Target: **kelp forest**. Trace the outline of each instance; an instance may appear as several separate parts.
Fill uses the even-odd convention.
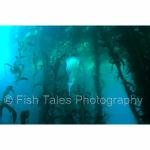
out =
[[[0,26],[0,123],[3,124],[149,124],[150,122],[150,35],[150,26]]]

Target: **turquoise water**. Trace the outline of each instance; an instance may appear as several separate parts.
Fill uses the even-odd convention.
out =
[[[42,123],[47,124],[59,124],[90,123],[94,124],[97,119],[97,123],[116,124],[136,124],[137,122],[131,110],[129,105],[118,104],[116,103],[111,106],[106,105],[84,105],[75,103],[75,99],[76,95],[85,96],[83,97],[92,98],[98,96],[106,98],[128,98],[121,79],[117,77],[117,69],[114,64],[113,70],[108,55],[108,49],[101,50],[98,54],[94,48],[93,39],[91,35],[90,27],[82,27],[82,33],[80,28],[67,27],[55,27],[49,26],[45,27],[27,26],[0,26],[0,95],[2,106],[5,99],[8,97],[11,102],[6,104],[11,108],[12,108],[17,115],[15,121],[13,121],[14,118],[12,110],[8,109],[8,107],[3,107],[1,119],[1,123],[6,124],[19,123],[36,124]],[[46,104],[43,95],[47,95],[51,98],[59,97],[59,104]],[[105,59],[98,56],[104,54]],[[97,116],[98,112],[101,114],[99,118]],[[97,57],[100,61],[98,64]],[[22,122],[21,119],[25,119]],[[38,100],[37,103],[34,101]]]
[[[102,66],[101,67],[101,77],[104,83],[103,91],[103,95],[104,97],[117,98],[126,98],[128,97],[120,79],[117,79],[117,71],[116,67],[113,67],[113,71],[112,68],[111,70],[112,66],[109,62],[104,62]],[[115,103],[111,106],[108,105],[104,106],[104,111],[106,114],[106,118],[107,118],[106,122],[109,124],[136,124],[137,122],[131,110],[129,105],[124,105]]]

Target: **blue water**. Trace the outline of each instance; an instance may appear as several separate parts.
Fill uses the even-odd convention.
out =
[[[34,92],[33,89],[33,85],[38,83],[39,84],[43,84],[44,80],[44,76],[42,70],[38,70],[38,72],[36,72],[36,76],[33,76],[34,72],[32,59],[34,55],[38,56],[40,62],[40,55],[38,52],[38,48],[34,54],[29,48],[29,52],[25,55],[28,55],[28,57],[24,59],[24,64],[25,68],[24,72],[24,76],[29,78],[29,80],[27,81],[21,81],[17,83],[15,83],[14,79],[14,75],[10,72],[10,68],[4,64],[7,63],[12,64],[15,60],[15,56],[17,56],[17,52],[18,44],[14,42],[19,36],[19,29],[15,27],[3,26],[5,27],[0,27],[0,42],[1,40],[0,47],[0,98],[2,98],[3,91],[7,88],[8,85],[12,85],[17,95],[21,95],[25,96],[30,97],[33,95],[36,97],[40,97],[41,94],[42,96],[43,89],[40,87],[34,89]],[[117,70],[114,66],[112,71],[112,67],[108,60],[104,60],[106,61],[102,61],[101,70],[102,96],[106,98],[109,97],[113,98],[117,98],[121,97],[123,98],[127,98],[127,95],[120,79],[117,78]],[[104,104],[103,109],[105,116],[105,122],[109,124],[133,124],[137,123],[131,110],[129,106],[129,105],[114,104],[111,106],[105,105]],[[31,105],[20,103],[19,105],[14,103],[11,106],[15,109],[19,117],[21,111],[25,110],[29,110],[30,112],[30,116],[28,119],[28,123],[38,123],[39,121],[39,107],[36,105]],[[91,84],[93,81],[92,77],[93,75],[91,71],[92,69],[87,70],[89,66],[90,69],[90,62],[88,67],[84,69],[86,73],[82,75],[82,81],[84,78],[85,85],[84,85],[86,89],[90,89],[94,94],[93,88],[94,90],[94,85]],[[4,109],[2,118],[1,123],[12,123],[12,120],[9,111],[6,109]],[[16,123],[20,123],[20,119],[18,116],[17,119]],[[94,108],[91,107],[91,111],[94,115]],[[92,63],[91,68],[93,68],[94,65]],[[90,86],[87,86],[87,80]],[[66,70],[65,66],[64,65],[64,70]],[[86,59],[84,60],[88,62]],[[13,30],[13,35],[12,33]],[[81,73],[76,73],[79,74]]]
[[[117,78],[117,70],[115,66],[114,66],[112,71],[112,66],[108,61],[104,61],[101,67],[101,77],[103,81],[103,95],[106,99],[107,97],[114,98],[127,98],[127,95],[125,90],[120,79]],[[104,105],[104,112],[106,115],[106,123],[111,124],[136,124],[137,122],[131,110],[129,105],[118,104],[116,103],[111,106],[106,105],[105,107]]]

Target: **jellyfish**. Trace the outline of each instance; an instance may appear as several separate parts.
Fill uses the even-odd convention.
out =
[[[68,91],[70,97],[70,95],[72,86],[75,84],[77,76],[78,76],[79,67],[80,63],[80,58],[75,56],[71,56],[67,58],[66,61],[66,71],[68,75]]]

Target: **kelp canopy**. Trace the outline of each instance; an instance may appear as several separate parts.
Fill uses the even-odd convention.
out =
[[[1,54],[0,59],[0,74],[1,84],[0,93],[1,97],[0,106],[0,111],[1,123],[33,123],[52,124],[56,123],[67,124],[90,124],[113,123],[150,123],[150,91],[149,93],[150,85],[150,27],[146,26],[0,26],[0,50]],[[111,116],[111,112],[106,104],[99,103],[89,104],[81,102],[81,99],[87,98],[85,99],[108,97],[119,97],[134,98],[135,102],[134,103],[130,103],[124,108],[121,106],[114,107],[113,111],[116,118],[121,114],[122,121],[118,119],[117,121],[108,121]],[[141,104],[137,98],[142,98]],[[77,95],[79,99],[77,104],[76,97]]]

